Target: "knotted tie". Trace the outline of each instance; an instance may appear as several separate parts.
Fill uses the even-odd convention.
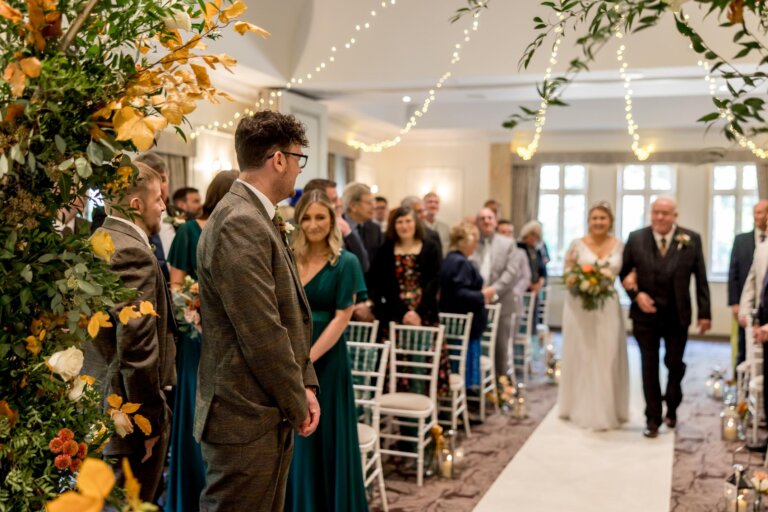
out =
[[[660,241],[660,252],[662,257],[664,257],[667,253],[668,247],[667,249],[667,244],[666,237],[662,237]]]
[[[766,233],[764,232],[763,231],[760,235],[760,243],[765,242],[766,238]]]

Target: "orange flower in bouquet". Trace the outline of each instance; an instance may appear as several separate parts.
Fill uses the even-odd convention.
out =
[[[608,268],[607,264],[601,264],[597,262],[593,265],[589,264],[575,265],[563,276],[565,285],[568,290],[573,296],[581,299],[582,307],[586,310],[594,310],[602,308],[606,300],[616,294],[614,286],[615,277]]]

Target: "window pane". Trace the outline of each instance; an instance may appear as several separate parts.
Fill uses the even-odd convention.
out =
[[[736,187],[736,166],[714,166],[714,190],[734,190]]]
[[[653,165],[651,168],[651,190],[668,191],[673,190],[673,170],[671,166],[665,165]]]
[[[544,241],[548,248],[551,259],[551,263],[554,268],[558,268],[562,263],[560,252],[560,241],[558,236],[559,220],[560,216],[559,207],[559,196],[555,194],[543,194],[540,196],[539,213],[539,220],[542,224]]]
[[[584,166],[580,165],[566,165],[564,171],[564,188],[568,190],[584,190],[586,187],[586,170]]]
[[[757,195],[743,196],[742,202],[741,225],[740,232],[747,232],[752,230],[754,226],[754,222],[753,209],[758,200]]]
[[[728,272],[731,247],[734,239],[736,209],[735,211],[736,198],[732,195],[715,195],[713,199],[712,220],[713,224],[711,234],[712,238],[711,263],[711,270],[713,273],[724,274]]]
[[[543,165],[540,170],[540,188],[543,190],[556,190],[560,188],[560,167],[555,165]]]
[[[743,168],[742,184],[742,188],[746,190],[757,190],[757,185],[756,166],[752,165],[745,165]]]
[[[643,190],[645,187],[645,170],[643,166],[637,165],[629,165],[624,167],[623,171],[622,188],[625,190]]]
[[[583,236],[586,232],[585,220],[586,212],[586,200],[584,195],[580,194],[573,194],[564,196],[563,220],[564,222],[563,239],[564,251],[570,241]]]
[[[645,198],[641,195],[625,195],[622,199],[622,217],[621,236],[623,240],[626,240],[631,232],[642,227],[645,220]]]

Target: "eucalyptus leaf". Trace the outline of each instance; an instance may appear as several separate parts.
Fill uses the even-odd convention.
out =
[[[31,283],[33,278],[33,275],[30,264],[27,264],[20,273],[20,275],[27,283]]]
[[[90,163],[84,157],[79,157],[75,160],[75,164],[77,175],[84,179],[89,178],[92,174],[92,169]]]
[[[7,157],[5,153],[1,154],[0,155],[0,179],[9,172],[9,163]]]
[[[61,154],[65,154],[66,152],[66,144],[63,138],[58,134],[57,133],[54,137],[54,139],[55,145],[57,149]]]

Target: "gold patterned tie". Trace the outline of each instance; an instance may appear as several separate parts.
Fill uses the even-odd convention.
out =
[[[660,252],[662,256],[662,257],[666,256],[668,248],[667,249],[667,244],[666,237],[662,237],[660,241]]]

